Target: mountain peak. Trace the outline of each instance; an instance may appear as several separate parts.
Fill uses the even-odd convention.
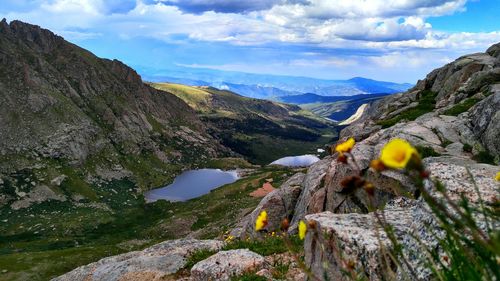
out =
[[[354,77],[350,79],[347,80],[350,81],[354,81],[352,82],[361,81],[371,81],[369,82],[377,81],[372,79],[361,77]]]
[[[41,28],[40,26],[27,23],[17,20],[11,21],[9,25],[4,17],[1,23],[0,32],[8,36],[13,36],[17,39],[21,40],[31,48],[39,52],[47,53],[54,49],[58,44],[65,42],[63,38],[46,29]]]

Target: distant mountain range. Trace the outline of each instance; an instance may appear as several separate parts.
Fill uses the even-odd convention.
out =
[[[413,84],[405,83],[399,83],[380,81],[359,77],[346,80],[333,80],[319,79],[307,77],[301,77],[277,75],[267,75],[197,68],[181,67],[158,72],[154,70],[145,68],[139,68],[139,72],[144,73],[157,73],[152,75],[144,75],[144,79],[153,82],[165,82],[178,83],[193,86],[209,86],[225,90],[229,90],[248,97],[270,99],[276,99],[283,96],[298,95],[306,93],[311,93],[323,96],[349,96],[365,94],[395,93],[405,91],[410,88]]]
[[[295,104],[302,105],[300,104],[323,103],[330,103],[342,101],[348,101],[370,99],[382,97],[390,94],[385,93],[381,94],[373,93],[375,94],[364,94],[349,96],[324,96],[311,93],[307,93],[305,94],[285,96],[280,96],[278,99],[279,101],[291,104]]]

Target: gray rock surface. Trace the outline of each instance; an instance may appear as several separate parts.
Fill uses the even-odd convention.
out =
[[[392,245],[386,234],[373,213],[367,214],[336,214],[329,212],[323,212],[306,216],[307,221],[314,221],[317,229],[308,232],[305,241],[305,262],[311,269],[314,275],[322,278],[326,272],[327,276],[332,280],[352,280],[350,276],[344,274],[349,263],[355,264],[355,270],[359,271],[370,280],[383,280],[384,267],[380,259],[385,257],[384,249],[391,249]],[[412,209],[407,206],[399,207],[398,203],[406,206],[406,202],[402,203],[396,201],[387,207],[385,211],[385,220],[394,227],[396,235],[399,237],[408,232],[414,219]]]
[[[193,253],[199,250],[205,249],[215,251],[221,249],[224,243],[216,240],[201,240],[188,239],[184,240],[173,240],[160,243],[140,251],[132,252],[105,258],[93,263],[77,268],[72,271],[53,279],[53,281],[107,281],[130,280],[159,280],[168,275],[175,273],[185,265],[188,257]]]
[[[317,276],[322,276],[325,270],[332,280],[351,280],[341,272],[351,260],[355,264],[357,269],[370,280],[381,280],[389,277],[384,275],[388,271],[382,267],[387,251],[394,245],[389,241],[377,218],[374,213],[362,214],[352,213],[336,214],[328,212],[307,215],[306,220],[315,222],[317,227],[316,231],[309,231],[305,241],[306,262]],[[395,235],[405,250],[405,255],[413,270],[420,279],[427,280],[431,273],[424,265],[424,250],[421,243],[412,237],[416,236],[428,247],[434,248],[438,247],[436,240],[442,235],[436,219],[422,200],[416,200],[399,197],[390,201],[383,211],[386,222],[394,227]],[[448,196],[457,203],[463,193],[472,206],[479,206],[480,199],[487,205],[492,205],[498,202],[498,183],[493,179],[499,167],[485,164],[479,164],[469,159],[456,157],[444,156],[424,159],[424,164],[430,172],[430,178],[439,181],[445,185]],[[431,181],[426,181],[426,187],[436,199],[442,197],[436,190]],[[405,280],[407,273],[402,273],[400,269],[396,276],[396,280]],[[482,215],[478,215],[476,219],[484,231],[485,227]],[[494,222],[494,229],[500,226],[500,222]],[[380,219],[382,211],[377,211]],[[478,191],[473,183],[477,185]]]
[[[480,198],[485,204],[492,205],[499,200],[499,191],[498,193],[499,184],[494,179],[496,174],[499,170],[497,166],[485,164],[480,164],[468,159],[453,157],[434,157],[425,159],[424,164],[433,179],[439,180],[446,188],[447,193],[450,198],[457,201],[460,199],[461,195],[465,195],[468,201],[473,204],[479,204]],[[428,181],[428,189],[434,190]],[[479,190],[476,192],[475,184]],[[438,197],[440,195],[436,193],[434,195]]]
[[[291,223],[291,228],[294,232],[298,223],[308,212],[309,205],[311,204],[311,199],[316,192],[321,189],[323,185],[323,181],[326,174],[328,168],[332,161],[332,157],[327,157],[312,165],[309,169],[304,179],[302,192],[295,207],[293,217]]]
[[[12,203],[10,207],[14,210],[17,210],[29,207],[30,206],[35,203],[39,203],[44,202],[50,200],[62,201],[66,201],[66,197],[64,195],[58,194],[45,185],[39,185],[34,188],[28,193],[19,200]]]
[[[194,265],[191,270],[191,280],[195,281],[218,280],[224,281],[231,280],[231,277],[238,276],[247,272],[255,272],[259,271],[267,266],[265,258],[247,249],[236,249],[238,250],[221,251],[206,259]]]
[[[495,87],[495,88],[492,94],[474,106],[470,111],[470,123],[475,136],[491,154],[498,156],[500,155],[500,87]]]

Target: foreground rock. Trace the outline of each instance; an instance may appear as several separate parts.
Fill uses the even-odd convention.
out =
[[[305,241],[305,260],[315,276],[322,277],[326,274],[331,280],[352,280],[353,276],[347,273],[349,266],[353,266],[353,270],[366,277],[370,280],[383,280],[386,270],[381,259],[387,259],[388,251],[384,253],[383,249],[387,250],[392,248],[392,244],[374,214],[334,214],[330,211],[306,216],[306,220],[315,222],[317,227],[315,232],[309,232]],[[401,239],[405,233],[410,233],[411,225],[416,216],[418,206],[415,201],[411,207],[403,200],[394,201],[386,208],[385,215],[388,224],[394,227],[396,236]]]
[[[370,280],[383,280],[388,278],[388,272],[385,261],[389,260],[387,252],[393,248],[393,244],[388,238],[379,221],[382,217],[382,211],[377,211],[378,219],[375,213],[363,214],[350,213],[342,214],[336,214],[329,212],[323,212],[306,216],[306,220],[315,222],[316,232],[309,232],[305,241],[306,262],[316,276],[323,276],[325,271],[333,280],[352,280],[345,273],[350,264],[354,266],[354,270],[359,272]],[[439,227],[438,221],[429,209],[424,201],[404,198],[392,199],[383,211],[385,221],[394,228],[394,234],[404,250],[407,261],[418,278],[425,280],[429,278],[431,273],[423,263],[425,250],[421,244],[433,249],[440,249],[436,239],[442,238],[443,233]],[[464,194],[471,205],[479,206],[481,199],[485,205],[494,205],[498,200],[498,183],[493,179],[499,167],[485,164],[479,164],[471,160],[453,157],[437,157],[425,159],[424,163],[430,172],[432,180],[438,180],[446,186],[448,196],[457,203]],[[398,280],[406,280],[408,272],[402,273],[401,269],[391,266],[392,270],[399,270],[394,277]],[[441,197],[434,187],[431,181],[427,181],[426,188],[437,198]],[[480,228],[486,229],[482,216],[477,216]],[[493,228],[500,228],[500,222],[493,222]],[[420,242],[413,238],[419,237]],[[478,188],[476,192],[475,182]]]
[[[221,251],[206,259],[195,264],[191,270],[191,276],[190,280],[196,281],[217,280],[225,281],[226,280],[231,280],[231,277],[242,275],[243,273],[250,272],[256,272],[266,267],[265,258],[247,249],[236,249],[238,250]]]
[[[114,281],[118,280],[122,281],[129,280],[160,280],[166,276],[175,273],[185,266],[187,258],[194,252],[205,249],[215,251],[221,249],[224,243],[216,240],[201,240],[187,239],[185,240],[176,240],[164,242],[145,249],[141,251],[131,252],[102,259],[96,262],[77,268],[72,271],[61,276],[53,279],[53,281]]]

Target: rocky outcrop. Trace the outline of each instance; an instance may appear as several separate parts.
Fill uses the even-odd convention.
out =
[[[486,53],[469,55],[432,72],[414,88],[406,93],[390,96],[375,103],[360,120],[342,131],[341,138],[354,137],[358,142],[353,151],[354,156],[363,160],[356,166],[332,162],[326,177],[326,200],[323,212],[307,215],[306,219],[314,222],[317,231],[308,233],[305,245],[306,261],[317,277],[326,273],[335,280],[347,280],[345,273],[351,270],[358,271],[370,280],[387,279],[387,262],[386,255],[393,245],[388,239],[373,213],[368,213],[366,192],[362,190],[355,191],[348,195],[342,194],[339,183],[342,178],[357,173],[359,168],[375,186],[374,207],[382,207],[388,202],[383,211],[387,222],[394,227],[396,238],[402,245],[416,279],[428,279],[431,273],[423,264],[422,244],[434,249],[439,248],[435,241],[442,233],[436,219],[422,200],[409,199],[415,188],[406,176],[399,172],[391,171],[376,173],[367,168],[364,160],[377,158],[382,146],[392,138],[404,139],[431,156],[443,156],[425,158],[424,163],[432,178],[440,181],[446,188],[449,199],[457,201],[464,196],[471,205],[478,205],[481,199],[485,205],[493,206],[498,199],[498,185],[493,179],[499,167],[477,163],[474,155],[486,151],[499,159],[498,149],[500,134],[498,126],[500,89],[500,56],[498,44],[491,47]],[[431,91],[436,93],[434,110],[411,121],[403,120],[383,130],[377,121],[392,118],[411,108],[415,108],[423,91]],[[463,112],[456,116],[444,115],[455,105],[463,106]],[[410,274],[406,265],[391,278],[404,279]],[[426,181],[426,188],[436,198],[442,197],[430,181]],[[476,219],[482,228],[487,228],[481,216]],[[469,108],[463,105],[472,101],[477,102]],[[471,146],[470,151],[464,147]]]
[[[96,262],[75,269],[59,277],[53,279],[53,281],[107,281],[130,280],[162,280],[167,276],[175,273],[185,266],[188,257],[197,251],[204,250],[216,251],[222,248],[223,242],[215,240],[197,240],[187,239],[185,240],[179,240],[167,241],[150,247],[138,252],[131,252],[116,256],[105,258]]]
[[[252,272],[256,272],[266,267],[266,261],[263,257],[246,249],[236,249],[238,250],[221,251],[206,259],[197,263],[192,267],[190,280],[196,281],[215,280],[219,280],[224,281],[229,280],[233,277],[241,275],[244,273]]]
[[[374,214],[336,214],[329,212],[323,212],[306,216],[307,220],[315,223],[316,228],[307,235],[305,243],[305,261],[310,267],[315,276],[329,276],[331,280],[352,280],[353,276],[349,275],[348,267],[354,265],[352,270],[363,276],[365,276],[370,280],[383,280],[386,270],[381,259],[387,259],[388,251],[393,247],[390,240]],[[385,210],[385,219],[387,223],[393,226],[396,234],[400,240],[403,234],[409,232],[412,222],[417,218],[419,205],[410,206],[403,200],[397,200],[390,203]]]
[[[63,195],[57,194],[48,187],[44,185],[40,185],[42,186],[37,186],[33,188],[28,194],[23,193],[18,195],[22,198],[21,199],[11,204],[11,209],[16,210],[26,208],[30,206],[35,203],[43,202],[48,200],[65,201],[67,200]]]
[[[464,106],[465,112],[457,116],[468,134],[471,130],[473,135],[468,135],[468,140],[462,139],[462,144],[465,140],[470,145],[476,144],[475,154],[484,150],[499,158],[499,143],[500,131],[498,127],[500,90],[500,56],[498,51],[500,43],[491,46],[485,53],[478,53],[464,56],[448,64],[429,73],[425,79],[419,81],[415,87],[404,93],[389,96],[377,101],[368,108],[358,122],[356,122],[342,131],[340,135],[341,139],[352,136],[359,140],[364,139],[380,129],[379,121],[392,118],[418,105],[424,93],[433,92],[435,104],[433,112],[435,117],[447,114],[448,110],[458,105]],[[468,108],[475,103],[472,108]]]
[[[368,107],[362,117],[341,132],[340,140],[353,136],[357,142],[352,151],[357,162],[341,163],[335,156],[326,158],[310,167],[301,184],[301,192],[293,213],[292,222],[305,219],[317,229],[308,232],[305,244],[306,263],[320,279],[326,273],[332,280],[348,280],[349,271],[358,272],[370,280],[382,280],[388,278],[387,266],[397,271],[391,279],[404,280],[409,275],[417,279],[430,279],[431,273],[423,264],[425,250],[422,245],[439,250],[436,240],[444,235],[436,218],[423,200],[418,198],[415,185],[404,173],[388,170],[379,173],[369,168],[370,161],[378,157],[383,146],[393,138],[405,139],[419,150],[432,179],[443,183],[449,197],[456,202],[464,197],[472,205],[478,205],[481,199],[485,205],[491,207],[499,200],[498,185],[493,179],[499,167],[477,162],[478,155],[491,153],[499,163],[500,115],[500,75],[500,44],[496,44],[485,53],[468,55],[432,72],[412,89],[405,93],[389,96]],[[408,263],[399,268],[387,261],[387,254],[393,245],[376,218],[383,213],[387,222],[394,227],[395,237],[403,246]],[[369,197],[363,188],[347,189],[340,182],[347,177],[362,173],[374,186],[373,196]],[[392,126],[383,129],[379,121],[397,117],[416,108],[422,109],[419,116],[413,111],[411,120],[400,119]],[[427,180],[424,187],[436,198],[442,197],[431,180]],[[434,102],[426,104],[427,108],[421,107],[420,102],[429,97],[429,93],[433,93]],[[485,229],[486,224],[480,215],[477,220],[481,228]],[[273,204],[260,205],[259,211]],[[493,227],[498,228],[499,221]]]

